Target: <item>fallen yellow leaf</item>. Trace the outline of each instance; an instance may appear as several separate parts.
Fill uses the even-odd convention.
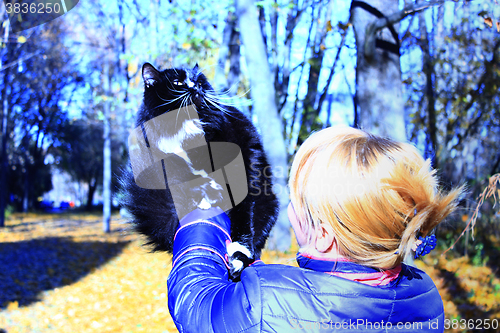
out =
[[[18,301],[13,301],[15,302],[10,302],[7,307],[7,310],[10,311],[17,310],[19,307]]]
[[[490,29],[493,25],[493,22],[491,18],[489,17],[485,17],[484,19],[484,23],[490,27]]]

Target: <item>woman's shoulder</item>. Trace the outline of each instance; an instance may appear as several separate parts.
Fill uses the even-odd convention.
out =
[[[361,302],[374,303],[385,303],[389,301],[409,305],[420,305],[420,301],[432,304],[436,304],[442,307],[442,302],[438,291],[432,279],[423,271],[415,267],[403,264],[398,278],[385,286],[373,286],[335,276],[325,273],[303,268],[279,264],[263,264],[259,263],[246,268],[242,275],[242,281],[254,288],[259,288],[262,295],[266,293],[278,294],[282,297],[289,297],[293,294],[303,294],[320,295],[326,299],[331,298],[335,300],[339,298],[355,298]]]
[[[372,286],[316,271],[292,266],[272,264],[273,265],[257,264],[245,269],[241,277],[248,294],[258,295],[263,309],[263,315],[284,318],[300,318],[305,321],[316,320],[320,318],[329,318],[337,320],[352,318],[375,321],[388,320],[396,322],[426,322],[443,316],[443,304],[436,287],[428,275],[424,271],[403,264],[399,278],[384,286]],[[377,312],[372,312],[375,307]]]

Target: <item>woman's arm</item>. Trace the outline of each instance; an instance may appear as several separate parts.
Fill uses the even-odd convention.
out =
[[[199,211],[201,215],[191,213],[184,218],[174,240],[173,267],[167,281],[168,289],[168,304],[171,315],[180,332],[243,332],[260,331],[260,316],[261,312],[260,295],[258,279],[254,275],[246,277],[242,275],[242,282],[235,283],[228,280],[226,243],[231,241],[228,231],[230,227],[230,220],[220,208],[220,214],[207,218],[201,216],[207,212]]]

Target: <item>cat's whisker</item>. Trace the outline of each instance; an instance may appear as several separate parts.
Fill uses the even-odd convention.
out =
[[[229,94],[233,91],[237,92],[240,81],[236,82],[226,89],[220,91],[216,89],[212,89],[207,92],[213,92],[215,95],[220,96],[227,96],[231,97],[233,94]],[[247,89],[247,91],[242,94],[235,94],[234,95],[238,97],[242,97],[247,95],[250,90],[251,89]]]
[[[171,103],[177,101],[177,100],[182,98],[185,95],[189,93],[187,92],[186,92],[180,95],[177,98],[170,100],[165,99],[160,96],[159,95],[157,91],[156,95],[157,93],[158,98],[162,100],[163,101]]]
[[[207,101],[219,110],[225,114],[234,118],[235,119],[239,119],[239,118],[235,116],[228,110],[222,107],[217,103],[213,101],[205,96],[206,97],[204,100],[204,101],[206,100]],[[205,105],[206,103],[207,107],[209,107],[207,103],[205,101]]]
[[[185,98],[183,100],[184,105],[187,106],[190,104],[192,104],[192,98],[190,94],[187,94]]]
[[[181,101],[180,108],[177,112],[176,117],[176,126],[177,128],[177,123],[179,114],[181,109],[183,109],[183,107],[188,105],[186,101],[190,97],[188,93],[187,93],[183,95],[183,99]]]
[[[205,76],[205,73],[207,70],[212,68],[216,66],[216,64],[212,64],[214,65],[206,66],[205,65],[202,69],[199,65],[198,67],[198,71],[199,73],[203,73]]]
[[[169,77],[166,75],[164,75],[164,76],[169,83],[172,84],[172,82],[171,82]]]
[[[219,94],[214,90],[207,91],[206,94],[210,97],[215,100],[222,100],[225,101],[220,103],[222,104],[227,104],[225,105],[235,106],[242,105],[242,103],[235,102],[246,96],[250,90],[248,89],[247,91],[241,94],[232,96],[227,93],[221,94]]]
[[[157,106],[151,109],[154,110],[155,110],[159,108],[167,105],[171,103],[169,102],[162,104]]]
[[[191,119],[192,121],[191,116],[187,108],[186,107],[185,111],[190,121]]]
[[[179,128],[177,127],[178,123],[177,125],[178,120],[178,116],[179,116],[180,109],[178,109],[177,112],[176,117],[175,128]],[[182,109],[182,105],[181,103],[181,107]]]
[[[231,87],[229,88],[224,90],[220,90],[212,89],[207,91],[207,93],[212,93],[217,96],[232,96],[231,92],[233,89],[233,87]]]
[[[185,98],[188,94],[188,92],[187,92],[174,99],[170,100],[165,99],[161,98],[157,93],[158,96],[161,100],[166,102],[166,103],[159,105],[152,109],[154,110],[161,107],[165,106],[169,104],[171,104],[180,99]]]
[[[210,100],[216,101],[221,105],[227,106],[238,107],[245,105],[243,104],[245,103],[235,101],[234,98],[227,98],[227,101],[220,101],[220,99],[219,97],[208,94],[206,94],[206,97],[212,99]]]
[[[235,85],[233,85],[233,86],[225,90],[221,91],[215,90],[217,89],[212,89],[207,91],[208,93],[212,93],[218,96],[231,96],[230,93]],[[243,96],[247,95],[250,90],[251,89],[247,89],[243,94],[237,94],[233,96]]]
[[[226,109],[222,106],[233,106],[225,103],[221,103],[218,99],[218,98],[207,95],[205,97],[210,103],[219,108],[219,109],[224,111],[228,112],[230,111]]]

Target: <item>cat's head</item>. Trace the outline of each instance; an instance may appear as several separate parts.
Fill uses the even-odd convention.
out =
[[[182,68],[173,68],[160,71],[149,63],[145,63],[142,68],[142,75],[145,85],[144,98],[144,102],[148,109],[158,114],[180,108],[190,104],[195,104],[198,110],[208,106],[207,94],[213,93],[213,88],[208,82],[205,76],[199,69],[197,63],[192,69]]]

